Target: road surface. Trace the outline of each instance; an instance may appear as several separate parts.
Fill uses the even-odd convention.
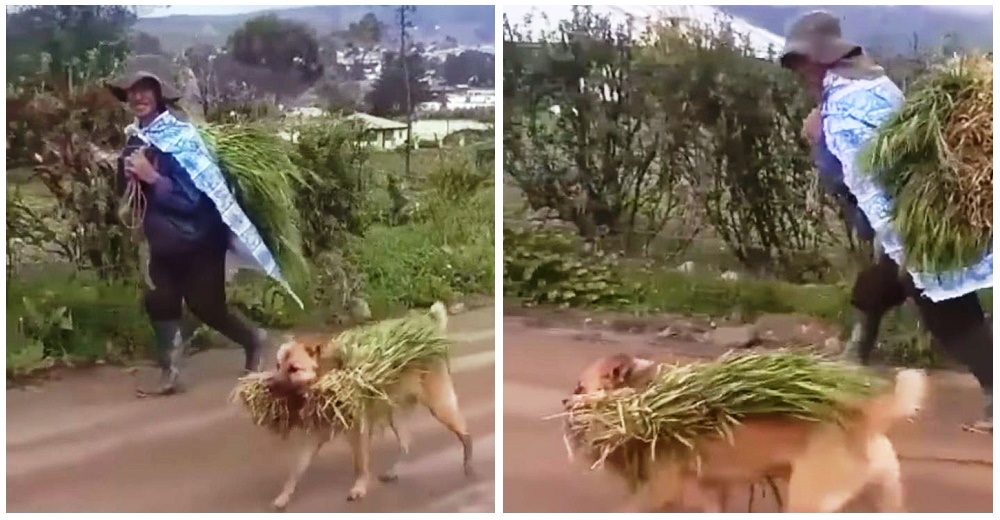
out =
[[[141,400],[133,396],[137,378],[118,368],[107,367],[67,373],[61,380],[45,382],[33,390],[7,390],[7,512],[266,512],[285,480],[297,446],[255,427],[228,398],[242,364],[242,351],[231,349],[207,351],[188,360],[187,376],[192,385],[188,392],[173,397]],[[345,501],[353,478],[349,452],[343,439],[327,445],[304,478],[287,510],[291,512],[494,512],[494,311],[490,307],[451,317],[448,330],[455,340],[452,363],[458,396],[474,440],[474,478],[463,476],[460,443],[424,410],[418,410],[405,419],[413,435],[412,453],[397,482],[384,484],[373,478],[367,498],[359,502]],[[389,465],[395,447],[388,436],[374,442],[373,473]],[[155,369],[142,368],[138,380],[155,380]]]
[[[574,389],[579,371],[594,358],[611,353],[622,352],[649,355],[661,360],[718,355],[705,345],[691,343],[650,346],[650,336],[587,332],[572,328],[530,326],[524,318],[507,317],[504,321],[504,399],[503,502],[505,512],[619,512],[627,496],[623,485],[609,476],[569,464],[557,420],[541,420],[560,411],[560,401]],[[976,416],[981,402],[977,388],[970,375],[934,372],[928,407],[914,423],[896,426],[891,435],[901,456],[908,512],[991,512],[993,503],[992,486],[992,436],[961,431],[960,423]],[[754,502],[754,512],[776,511],[773,497],[757,497]],[[745,494],[730,499],[729,512],[746,512],[749,496]],[[872,511],[866,500],[849,505],[849,511]]]

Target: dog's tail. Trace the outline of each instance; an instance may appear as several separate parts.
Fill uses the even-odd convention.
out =
[[[922,408],[927,392],[927,375],[921,370],[907,369],[901,371],[896,374],[894,387],[892,391],[874,399],[866,406],[864,414],[866,430],[871,433],[882,433],[886,431],[897,421],[914,417]]]
[[[447,309],[444,303],[438,301],[431,306],[429,313],[440,328],[442,332],[447,331],[448,317]]]

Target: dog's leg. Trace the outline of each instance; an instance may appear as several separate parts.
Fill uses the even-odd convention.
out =
[[[362,499],[367,493],[367,489],[370,478],[370,451],[371,437],[367,420],[360,420],[357,425],[348,432],[348,440],[352,451],[355,474],[355,481],[348,495],[348,500],[351,501]]]
[[[678,506],[684,506],[683,497],[684,491],[693,485],[698,486],[699,484],[686,479],[681,468],[675,464],[668,464],[664,466],[654,466],[651,470],[648,480],[633,494],[621,512],[630,513],[659,512],[671,512]],[[696,493],[701,501],[700,489]]]
[[[853,446],[848,434],[841,430],[836,426],[831,426],[824,432],[816,433],[803,454],[794,462],[788,486],[788,513],[833,513],[839,511],[864,488],[870,472],[868,461],[865,454],[859,454]]]
[[[704,513],[723,513],[725,509],[728,498],[728,488],[724,485],[715,485],[693,481],[691,487],[690,494],[695,501],[699,510]]]
[[[435,418],[457,436],[463,447],[463,468],[467,476],[473,476],[473,470],[471,464],[473,446],[466,422],[459,409],[457,397],[447,366],[441,363],[430,370],[437,372],[426,374],[424,380],[424,403]]]
[[[390,427],[396,437],[398,444],[398,450],[396,458],[389,470],[379,476],[379,479],[384,482],[394,481],[398,479],[399,468],[409,453],[409,446],[410,440],[408,431],[400,425],[400,421],[394,414],[390,416]]]
[[[873,474],[871,481],[873,490],[878,494],[875,502],[876,512],[885,513],[905,513],[904,496],[901,481],[901,470],[897,454],[888,438],[883,435],[872,442],[869,451]]]
[[[316,455],[329,439],[331,432],[316,432],[304,447],[297,462],[288,478],[280,495],[274,500],[272,504],[275,509],[280,511],[285,509],[299,482]]]

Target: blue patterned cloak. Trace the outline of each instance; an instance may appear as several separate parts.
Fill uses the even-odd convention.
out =
[[[169,112],[164,112],[146,127],[140,128],[136,122],[126,128],[126,135],[136,135],[144,142],[155,147],[161,152],[171,154],[190,177],[194,185],[212,201],[230,232],[230,240],[226,264],[237,269],[246,268],[263,271],[282,286],[300,306],[305,306],[283,277],[273,255],[264,242],[259,232],[247,216],[228,187],[227,181],[214,158],[193,124],[181,121]]]
[[[879,127],[896,113],[904,101],[903,92],[887,77],[857,80],[845,78],[829,72],[824,80],[824,92],[821,112],[825,144],[843,165],[843,180],[857,200],[860,208],[869,221],[884,252],[899,265],[904,265],[902,241],[891,220],[892,202],[878,185],[872,175],[858,167],[858,156],[873,139]],[[958,297],[978,290],[992,287],[992,246],[979,260],[963,268],[939,273],[922,272],[907,268],[915,285],[929,299],[936,302]]]

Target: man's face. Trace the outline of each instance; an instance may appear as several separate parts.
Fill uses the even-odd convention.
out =
[[[814,62],[803,56],[799,56],[790,63],[790,67],[809,87],[816,88],[821,86],[827,67],[821,64]]]
[[[151,80],[147,79],[143,79],[131,87],[128,91],[128,105],[136,117],[141,118],[147,117],[156,112],[157,106],[156,84]]]

